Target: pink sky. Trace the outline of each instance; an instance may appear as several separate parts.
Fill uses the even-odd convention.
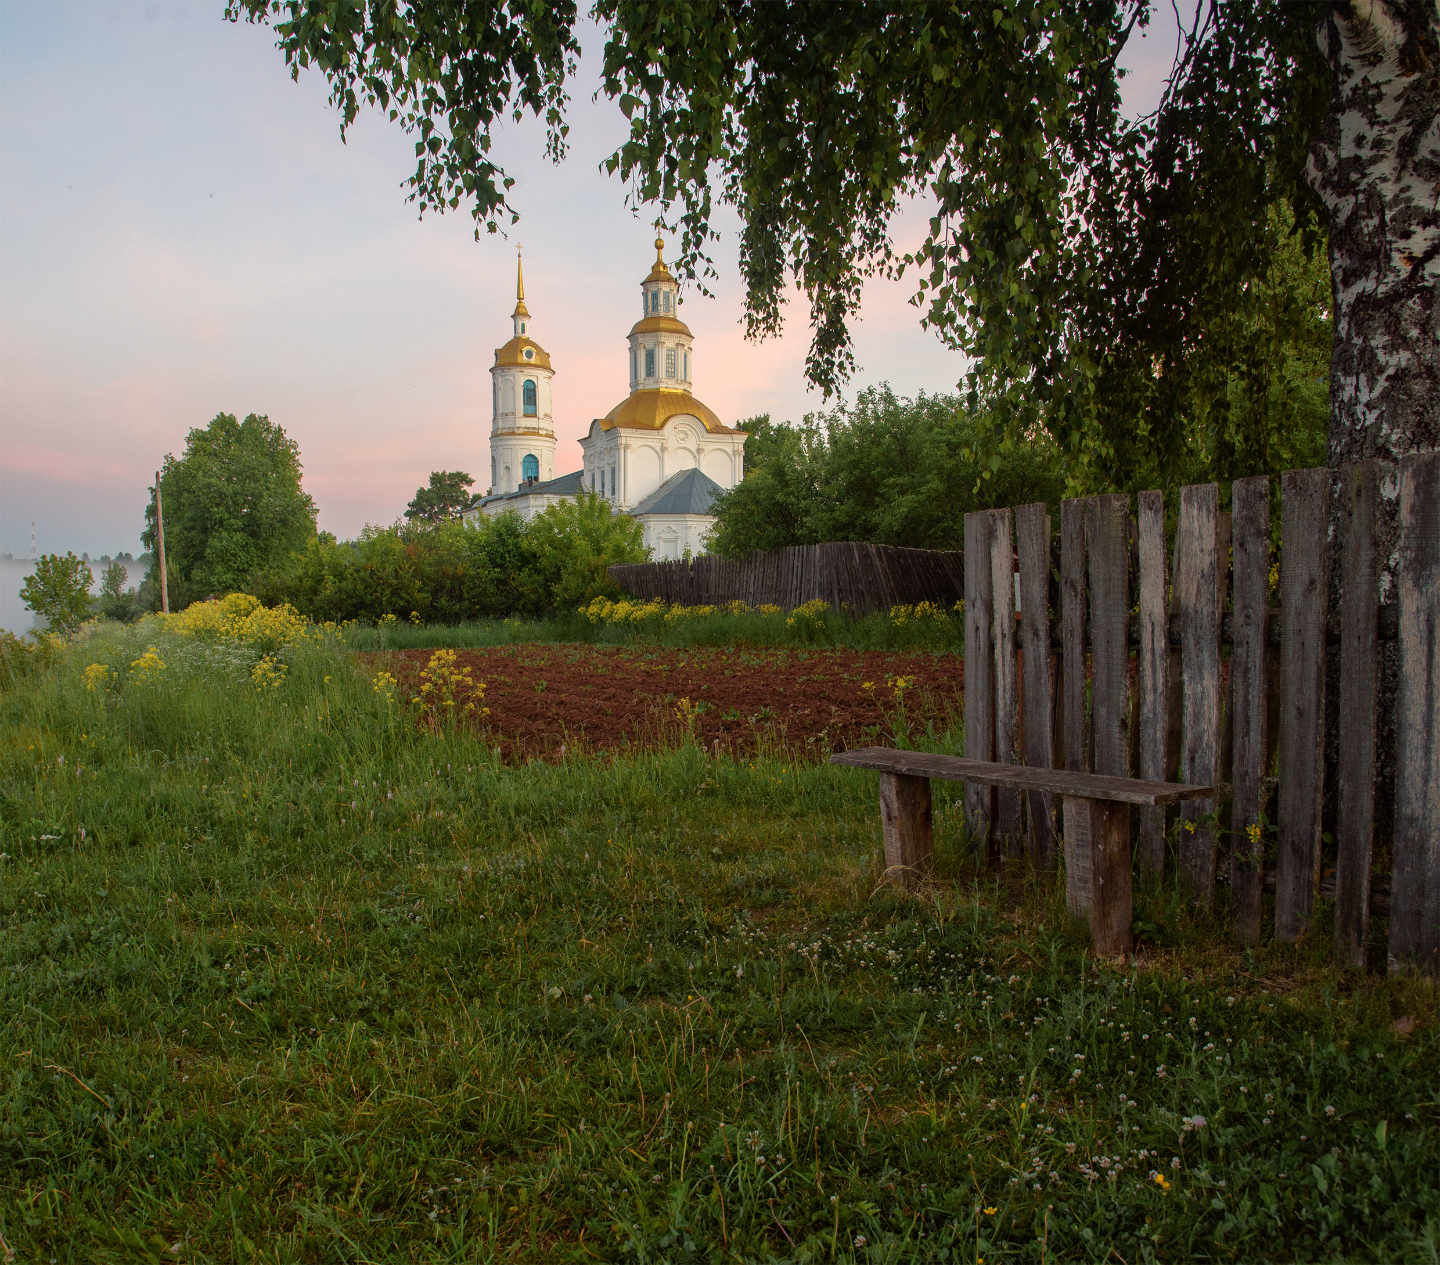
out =
[[[580,466],[579,436],[627,393],[626,341],[638,284],[653,260],[651,215],[626,210],[623,186],[597,169],[623,136],[624,119],[609,101],[592,102],[599,41],[590,32],[570,115],[572,154],[560,168],[545,162],[538,125],[509,126],[497,139],[522,219],[509,236],[472,239],[469,215],[417,216],[398,185],[413,169],[412,142],[380,117],[364,117],[343,145],[317,73],[292,83],[268,30],[221,22],[222,4],[33,4],[7,0],[0,21],[0,549],[27,555],[33,518],[40,550],[136,551],[148,489],[160,460],[218,412],[266,412],[297,440],[322,527],[346,538],[367,522],[392,522],[432,470],[462,468],[483,479],[488,468],[489,368],[513,307],[515,242],[523,242],[531,331],[553,357],[559,470]],[[763,412],[790,421],[825,405],[803,382],[809,310],[797,295],[785,337],[758,345],[744,341],[733,231],[726,231],[714,254],[721,273],[714,300],[692,295],[682,312],[695,334],[695,393],[729,423]],[[885,380],[900,394],[953,391],[965,363],[920,327],[910,280],[870,283],[855,334],[859,372],[845,393]],[[1151,100],[1170,58],[1169,38],[1153,37],[1134,51],[1133,100]],[[926,228],[923,208],[909,208],[893,228],[901,247],[917,244]]]

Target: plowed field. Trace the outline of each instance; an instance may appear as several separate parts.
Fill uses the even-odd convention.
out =
[[[674,744],[688,727],[705,747],[749,751],[764,741],[796,750],[826,745],[835,750],[891,740],[897,727],[910,726],[912,733],[923,733],[928,723],[941,732],[962,710],[963,660],[960,656],[885,652],[718,649],[673,650],[577,645],[528,645],[457,651],[457,667],[470,667],[473,680],[485,683],[489,715],[483,722],[506,760],[558,756],[562,751],[600,751]],[[399,680],[406,696],[413,692],[432,651],[412,650],[362,656],[376,669],[385,665]],[[910,680],[897,698],[896,680]]]

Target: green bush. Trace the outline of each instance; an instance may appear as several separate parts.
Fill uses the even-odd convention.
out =
[[[516,513],[429,526],[409,524],[367,528],[356,541],[338,543],[322,535],[291,556],[286,564],[254,575],[248,589],[270,606],[288,602],[314,620],[375,622],[390,614],[403,621],[451,625],[466,621],[569,612],[597,597],[620,595],[606,571],[611,564],[647,561],[648,552],[641,543],[642,526],[629,516],[614,514],[603,498],[583,493],[574,501],[554,504],[527,523]]]

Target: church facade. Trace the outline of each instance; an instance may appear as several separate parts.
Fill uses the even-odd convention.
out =
[[[727,426],[692,393],[694,365],[693,334],[679,317],[679,285],[663,261],[663,241],[656,239],[656,262],[641,284],[642,314],[628,334],[629,395],[604,417],[593,420],[581,443],[583,462],[581,470],[556,476],[551,384],[554,374],[549,355],[530,336],[530,319],[519,273],[512,339],[496,351],[492,374],[491,490],[469,514],[518,512],[527,520],[550,504],[583,493],[603,496],[615,511],[630,514],[643,524],[645,544],[658,560],[702,552],[714,520],[709,505],[719,492],[733,487],[742,479],[745,432]]]

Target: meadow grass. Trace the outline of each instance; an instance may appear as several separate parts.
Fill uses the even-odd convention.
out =
[[[466,649],[536,642],[577,642],[605,645],[653,644],[673,648],[700,646],[743,646],[785,648],[833,647],[846,649],[950,652],[963,650],[963,623],[954,613],[915,620],[912,607],[857,616],[829,609],[817,617],[795,619],[792,613],[749,610],[736,614],[705,607],[691,608],[680,617],[657,615],[612,623],[591,619],[579,612],[565,612],[541,619],[482,620],[454,625],[411,625],[402,621],[381,625],[347,625],[345,632],[347,643],[357,650],[440,648]]]
[[[874,776],[770,754],[717,760],[692,747],[503,767],[482,735],[423,729],[364,674],[336,636],[294,643],[261,672],[252,647],[176,636],[150,623],[95,632],[0,697],[0,1254],[22,1261],[1029,1261],[1436,1260],[1439,1238],[1435,992],[1429,981],[1345,974],[1312,942],[1237,953],[1172,890],[1142,893],[1138,913],[1153,941],[1133,963],[1094,963],[1051,883],[974,867],[954,800],[937,796],[938,875],[919,899],[880,888]]]

